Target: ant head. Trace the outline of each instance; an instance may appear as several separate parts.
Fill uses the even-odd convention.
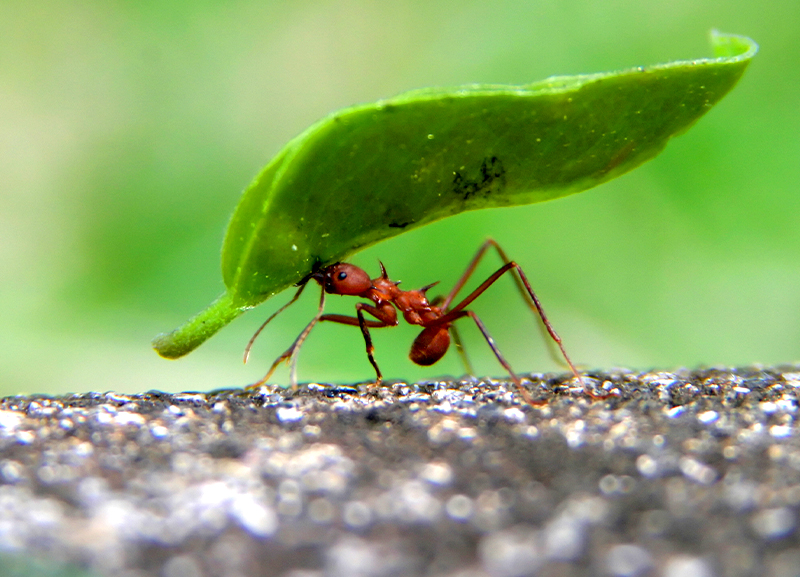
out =
[[[319,283],[323,285],[326,293],[344,295],[359,295],[371,288],[372,284],[370,277],[365,271],[354,265],[346,263],[336,263],[312,275]]]

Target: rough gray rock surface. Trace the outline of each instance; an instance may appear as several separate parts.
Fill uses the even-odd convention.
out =
[[[102,575],[186,577],[204,576],[375,577],[427,575],[489,577],[600,575],[621,576],[800,576],[800,439],[796,425],[800,366],[640,373],[618,370],[588,374],[595,399],[568,376],[530,375],[525,384],[542,406],[527,406],[509,382],[488,380],[439,381],[346,387],[307,385],[294,392],[268,386],[253,392],[106,394],[10,397],[0,400],[0,552],[70,563]]]

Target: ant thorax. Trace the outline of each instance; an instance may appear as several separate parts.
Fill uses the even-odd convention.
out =
[[[411,291],[402,291],[395,297],[394,302],[397,307],[403,314],[404,318],[409,324],[420,325],[431,321],[442,315],[439,307],[434,307],[430,305],[424,293],[418,290]]]
[[[397,283],[383,277],[372,279],[372,286],[370,290],[371,295],[367,297],[377,303],[379,300],[384,301],[393,302],[403,291],[397,287]]]

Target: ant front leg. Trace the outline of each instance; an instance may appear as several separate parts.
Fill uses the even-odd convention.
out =
[[[251,350],[255,341],[260,334],[271,321],[295,302],[300,296],[307,285],[307,283],[302,283],[299,287],[292,299],[267,318],[252,336],[245,349],[243,359],[245,364],[247,363],[250,355]]]
[[[297,388],[296,364],[297,360],[297,356],[302,345],[315,325],[324,317],[323,313],[325,302],[325,292],[322,288],[318,310],[314,318],[310,321],[288,349],[274,361],[269,370],[264,377],[257,382],[246,387],[245,390],[251,390],[256,389],[267,382],[281,362],[285,360],[289,362],[291,367],[290,372],[290,384],[293,390]],[[303,289],[303,285],[292,300],[269,318],[259,329],[259,333],[266,324],[280,312],[295,301]],[[254,337],[248,345],[247,353],[253,341],[258,334],[258,331]]]

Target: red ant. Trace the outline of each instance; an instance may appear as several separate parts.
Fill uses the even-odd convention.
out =
[[[536,312],[576,378],[583,383],[580,375],[564,349],[561,339],[548,320],[542,307],[521,267],[509,258],[494,240],[488,239],[480,248],[459,280],[447,296],[428,301],[425,293],[439,282],[433,283],[416,290],[404,291],[398,287],[399,283],[389,279],[384,266],[380,262],[381,276],[372,280],[362,268],[346,263],[335,263],[309,274],[296,284],[299,288],[291,300],[268,318],[251,338],[245,350],[244,359],[246,363],[254,341],[270,321],[298,299],[310,280],[315,280],[322,287],[318,312],[287,350],[277,358],[265,376],[247,389],[257,388],[268,380],[281,362],[287,359],[291,366],[291,385],[296,386],[296,359],[300,348],[312,329],[318,322],[327,321],[360,327],[365,341],[367,355],[376,373],[376,384],[380,383],[383,377],[373,355],[374,349],[369,329],[398,325],[398,310],[409,324],[422,326],[423,330],[413,342],[409,356],[414,363],[424,366],[432,365],[442,358],[449,348],[452,336],[458,349],[462,352],[460,339],[453,324],[458,319],[468,316],[474,320],[499,362],[506,370],[527,402],[535,404],[517,376],[499,350],[482,322],[474,312],[465,309],[504,274],[513,270],[517,273],[514,277],[518,288],[532,310]],[[452,308],[450,304],[474,271],[481,258],[490,247],[494,247],[505,264],[489,277],[476,289]],[[355,305],[356,317],[337,314],[323,314],[326,293],[362,297],[374,304],[360,302]],[[365,319],[365,312],[378,320]],[[471,372],[468,362],[464,356],[465,363]]]

